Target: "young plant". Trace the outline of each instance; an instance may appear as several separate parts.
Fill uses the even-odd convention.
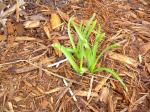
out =
[[[68,23],[68,33],[70,40],[71,46],[73,47],[63,47],[65,46],[58,44],[60,43],[55,43],[52,45],[53,47],[58,49],[64,54],[75,71],[81,75],[86,72],[88,72],[95,73],[104,71],[111,74],[116,79],[125,87],[125,85],[123,81],[115,71],[109,68],[102,67],[98,68],[96,66],[97,64],[104,54],[105,53],[109,50],[117,47],[117,45],[115,44],[111,44],[109,45],[100,52],[99,54],[97,53],[99,44],[104,38],[105,36],[104,32],[103,34],[100,27],[100,25],[96,31],[96,26],[97,20],[95,20],[95,14],[93,14],[93,15],[85,27],[81,22],[80,25],[74,22],[73,17],[71,17]],[[78,36],[78,40],[76,44],[74,41],[74,38],[71,32],[71,27],[73,27]],[[93,43],[89,43],[89,41],[88,41],[91,34],[93,34],[95,35],[95,39]]]

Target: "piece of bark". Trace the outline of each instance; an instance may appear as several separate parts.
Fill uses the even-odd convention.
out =
[[[139,62],[130,57],[120,54],[112,52],[109,52],[108,54],[110,58],[121,62],[127,64],[132,65],[130,66],[137,67],[139,64]]]

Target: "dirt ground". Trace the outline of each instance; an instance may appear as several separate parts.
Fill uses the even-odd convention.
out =
[[[150,0],[0,0],[0,112],[150,112]],[[105,33],[105,40],[100,44],[99,51],[103,49],[107,44],[112,42],[120,45],[118,48],[105,53],[102,60],[99,63],[99,65],[111,68],[117,71],[124,81],[127,87],[127,91],[122,87],[118,81],[114,80],[110,74],[101,72],[101,73],[94,74],[86,73],[81,76],[75,72],[67,61],[64,61],[65,57],[60,51],[53,49],[51,45],[56,42],[67,45],[70,45],[67,30],[67,24],[70,17],[74,16],[77,22],[86,21],[94,14],[92,13],[96,13],[96,18]]]

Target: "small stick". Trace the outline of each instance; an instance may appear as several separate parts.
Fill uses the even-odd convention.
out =
[[[75,102],[77,102],[77,100],[74,94],[68,84],[64,78],[63,81],[65,85],[66,86],[70,88],[68,89],[70,94],[71,94],[72,97]]]
[[[89,91],[87,96],[87,100],[89,100],[91,95],[92,88],[93,84],[94,77],[93,75],[90,81],[90,86]]]
[[[56,66],[57,67],[62,63],[68,60],[66,59],[64,59],[62,60],[52,64],[50,64],[46,67],[51,67]]]

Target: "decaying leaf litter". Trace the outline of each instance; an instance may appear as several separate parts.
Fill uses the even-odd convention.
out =
[[[9,111],[13,112],[20,111],[42,111],[55,112],[59,111],[70,112],[74,111],[93,112],[107,111],[114,112],[112,111],[125,112],[127,111],[132,112],[145,112],[150,111],[150,99],[149,95],[150,81],[150,43],[149,45],[150,37],[150,2],[147,0],[127,1],[111,0],[104,1],[92,0],[82,1],[84,0],[59,0],[55,1],[47,0],[40,0],[26,1],[20,0],[16,1],[8,0],[1,0],[0,5],[0,53],[0,111]],[[70,18],[74,16],[77,23],[83,22],[85,25],[93,14],[96,13],[96,19],[101,26],[105,35],[105,39],[100,44],[98,50],[100,51],[104,49],[108,43],[116,43],[121,46],[116,49],[114,49],[106,53],[98,64],[99,67],[104,66],[113,69],[119,73],[119,75],[123,80],[129,91],[125,91],[123,87],[110,74],[101,72],[96,74],[86,73],[80,76],[74,71],[62,53],[58,49],[53,49],[51,45],[54,43],[59,43],[69,47],[70,45],[69,37],[67,31],[67,25]],[[89,39],[92,43],[94,41],[94,37],[92,34]],[[77,42],[78,36],[74,34],[74,40]]]

